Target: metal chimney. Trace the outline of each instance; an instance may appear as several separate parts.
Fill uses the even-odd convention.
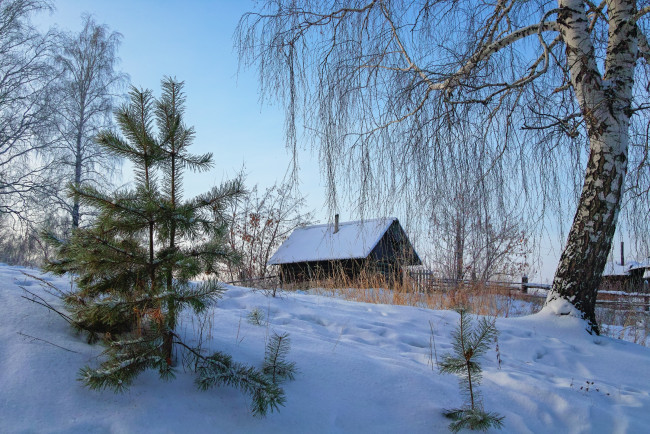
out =
[[[337,233],[339,230],[339,214],[336,214],[335,217],[334,225],[334,229],[333,233]]]
[[[623,266],[625,265],[624,258],[624,243],[625,242],[621,241],[620,246],[620,256],[621,266]]]

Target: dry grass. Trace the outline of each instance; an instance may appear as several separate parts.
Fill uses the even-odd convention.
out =
[[[429,282],[426,288],[407,278],[403,282],[387,280],[382,274],[363,272],[357,278],[351,279],[341,272],[333,278],[321,279],[285,287],[285,289],[309,289],[311,293],[336,297],[346,300],[370,303],[424,307],[437,310],[448,310],[463,307],[472,313],[485,316],[510,317],[534,314],[542,308],[545,298],[520,292],[507,286],[481,283],[452,285],[439,281]],[[650,345],[650,320],[649,313],[640,308],[636,299],[628,301],[621,301],[615,304],[599,304],[596,309],[597,319],[604,335],[633,342],[642,345]]]
[[[491,285],[478,282],[467,284],[451,285],[440,282],[429,282],[426,288],[419,287],[417,283],[410,279],[388,279],[382,274],[363,271],[353,280],[342,272],[333,277],[315,279],[309,282],[287,286],[286,289],[307,289],[316,294],[339,297],[346,300],[369,303],[414,306],[440,310],[447,310],[463,307],[472,313],[481,315],[506,317],[523,315],[533,313],[542,307],[543,298],[527,296],[533,303],[517,303],[526,295],[519,295],[517,291],[502,285]]]
[[[642,303],[648,303],[644,297],[624,297],[604,305],[601,304],[596,310],[596,318],[602,334],[646,346],[650,345],[650,313],[644,308]]]

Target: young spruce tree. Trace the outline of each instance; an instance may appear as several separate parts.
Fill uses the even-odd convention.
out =
[[[92,389],[124,390],[139,373],[147,369],[157,369],[164,380],[174,376],[174,348],[180,346],[197,359],[197,384],[201,389],[220,384],[233,385],[252,396],[253,413],[263,415],[270,409],[277,409],[284,401],[283,391],[259,370],[232,362],[230,356],[219,352],[207,357],[184,343],[175,330],[179,312],[188,307],[199,313],[221,296],[222,288],[217,284],[216,275],[219,264],[236,256],[226,245],[227,227],[223,212],[226,206],[242,194],[243,188],[239,179],[226,183],[190,200],[182,200],[182,175],[184,170],[207,170],[212,164],[212,154],[196,156],[187,152],[195,132],[183,122],[185,96],[182,91],[183,83],[167,77],[162,82],[162,97],[156,101],[149,90],[130,89],[130,102],[117,110],[115,116],[122,135],[109,131],[102,132],[96,140],[107,152],[132,161],[135,174],[135,188],[108,194],[91,187],[73,188],[70,195],[77,195],[83,204],[96,209],[98,216],[90,227],[76,230],[68,241],[49,239],[57,249],[57,259],[48,264],[47,269],[58,274],[71,273],[76,276],[77,290],[64,299],[77,328],[88,333],[90,340],[103,338],[107,346],[106,359],[99,368],[86,367],[81,370],[81,380]],[[200,274],[214,277],[198,285],[189,282]],[[158,135],[153,132],[154,124],[158,125]]]
[[[293,380],[297,370],[294,362],[287,362],[286,357],[290,349],[290,339],[288,333],[280,334],[273,332],[266,349],[264,362],[262,370],[264,374],[271,379],[274,384],[278,384],[283,381],[288,380]]]
[[[464,309],[459,309],[460,319],[458,327],[452,333],[452,343],[453,353],[444,355],[439,367],[441,373],[456,374],[459,378],[460,387],[466,396],[466,403],[462,408],[445,411],[444,415],[454,421],[448,426],[452,432],[457,432],[464,428],[484,431],[491,427],[501,428],[503,424],[503,417],[497,414],[484,411],[477,387],[482,377],[482,371],[479,361],[496,337],[498,332],[494,323],[483,316],[475,326],[471,317]]]

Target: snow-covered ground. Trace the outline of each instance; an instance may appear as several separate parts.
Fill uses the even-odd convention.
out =
[[[85,365],[96,365],[103,347],[89,344],[75,334],[61,317],[23,298],[19,284],[42,295],[39,284],[20,274],[27,269],[0,265],[0,432],[140,433],[144,432],[297,433],[419,433],[446,432],[449,421],[442,416],[442,410],[463,405],[456,378],[431,368],[430,326],[435,330],[435,351],[438,357],[450,350],[450,333],[458,320],[458,313],[420,308],[359,303],[315,295],[292,293],[273,298],[248,289],[231,287],[204,322],[187,314],[178,329],[190,340],[202,340],[204,347],[230,352],[235,360],[261,366],[266,338],[272,331],[289,333],[293,344],[288,359],[295,362],[300,371],[295,380],[284,384],[287,406],[263,419],[250,416],[248,398],[233,388],[217,388],[201,393],[193,384],[194,375],[180,366],[175,381],[161,382],[154,371],[141,375],[124,395],[87,390],[76,379],[78,369]],[[486,409],[505,415],[503,432],[554,432],[645,433],[650,425],[650,348],[606,337],[588,336],[580,320],[541,313],[527,317],[498,319],[500,368],[493,350],[484,361],[484,379],[480,387]],[[265,311],[267,319],[262,326],[250,324],[246,317],[255,307]],[[66,278],[45,277],[64,290],[71,285]]]

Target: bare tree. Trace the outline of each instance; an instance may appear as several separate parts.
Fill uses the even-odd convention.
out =
[[[49,185],[49,180],[46,174],[51,166],[48,159],[42,157],[52,144],[51,101],[51,83],[57,77],[48,60],[51,47],[51,34],[41,35],[30,23],[30,15],[48,8],[48,3],[36,0],[11,0],[0,2],[0,214],[6,214],[23,220],[28,219],[26,211],[33,203],[36,195]]]
[[[244,199],[234,204],[230,212],[232,220],[230,224],[229,242],[231,249],[241,254],[241,261],[236,264],[229,264],[228,271],[232,280],[244,280],[267,277],[269,273],[267,262],[280,245],[291,233],[296,228],[310,223],[313,217],[310,213],[301,211],[305,202],[303,197],[296,196],[288,184],[275,185],[260,192],[256,186],[250,190]]]
[[[111,126],[115,95],[124,85],[127,79],[126,75],[116,70],[118,60],[117,53],[122,36],[116,32],[111,32],[107,25],[98,25],[92,17],[85,14],[82,18],[83,29],[77,34],[69,33],[61,33],[58,38],[59,51],[56,57],[56,63],[60,71],[61,78],[57,82],[57,102],[55,106],[56,122],[60,138],[57,163],[62,171],[62,187],[72,184],[77,191],[84,185],[105,186],[110,183],[115,167],[119,160],[102,150],[94,140],[98,132]],[[83,216],[78,196],[74,196],[71,203],[66,197],[67,190],[60,190],[59,205],[70,215],[73,229],[78,227]]]
[[[525,192],[535,186],[542,194],[541,207],[567,200],[549,190],[549,185],[578,185],[576,210],[547,301],[561,315],[576,311],[589,322],[588,331],[598,332],[594,313],[597,290],[616,227],[627,169],[632,117],[648,107],[648,88],[644,80],[634,81],[642,71],[647,75],[650,50],[646,37],[650,4],[640,1],[606,0],[597,4],[581,0],[530,0],[455,0],[425,1],[352,0],[333,3],[322,0],[276,0],[260,3],[260,12],[246,14],[240,21],[236,42],[245,65],[258,65],[264,91],[282,96],[287,108],[289,146],[296,146],[295,123],[304,119],[317,138],[329,180],[334,181],[337,169],[347,171],[364,198],[371,197],[376,180],[387,174],[391,185],[418,186],[417,195],[431,195],[433,185],[445,172],[445,162],[461,149],[477,151],[487,166],[503,164],[517,171],[513,176]],[[453,142],[448,133],[459,123],[468,122],[483,139],[473,144]],[[578,169],[565,178],[559,170],[566,166]]]
[[[437,274],[447,279],[459,281],[468,280],[485,282],[495,279],[510,279],[515,276],[519,277],[526,271],[528,248],[528,228],[514,199],[506,207],[495,190],[498,181],[497,170],[481,174],[479,160],[454,162],[453,177],[441,187],[431,211],[430,221],[431,229],[428,245],[428,259]]]
[[[650,231],[648,225],[648,215],[650,215],[650,171],[647,166],[650,161],[650,137],[649,133],[650,123],[646,117],[645,122],[633,122],[628,157],[630,167],[626,187],[626,202],[623,208],[626,225],[626,234],[630,239],[630,254],[639,259],[650,258]],[[649,80],[646,75],[645,82]]]
[[[45,228],[52,231],[53,236],[61,237],[64,235],[60,229],[65,227],[59,214],[53,213],[44,213],[35,221],[15,219],[13,215],[5,214],[0,214],[0,262],[36,267],[41,267],[52,251],[51,246],[48,246],[41,238],[41,231]]]

